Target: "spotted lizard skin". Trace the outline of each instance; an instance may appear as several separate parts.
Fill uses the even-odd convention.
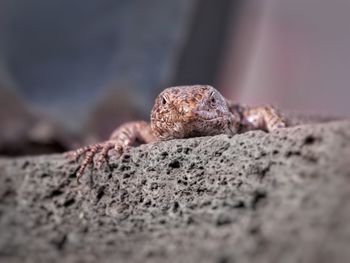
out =
[[[77,172],[77,179],[78,183],[87,166],[94,164],[94,158],[97,157],[97,167],[100,167],[104,162],[108,163],[108,157],[111,150],[119,156],[137,142],[142,143],[148,143],[158,141],[203,136],[209,136],[221,134],[226,134],[231,135],[257,129],[263,130],[267,132],[286,127],[286,122],[274,107],[269,105],[265,106],[251,107],[244,106],[237,104],[225,99],[215,88],[207,85],[196,85],[192,86],[185,86],[171,87],[166,89],[157,96],[151,114],[151,122],[139,121],[125,123],[115,130],[107,141],[87,146],[68,153],[68,156],[76,160],[83,156],[82,161]]]

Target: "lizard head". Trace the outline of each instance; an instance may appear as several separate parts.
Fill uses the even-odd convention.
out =
[[[217,90],[210,86],[202,85],[195,85],[193,86],[185,86],[171,87],[166,89],[161,93],[157,97],[151,113],[151,127],[156,136],[162,140],[191,137],[215,135],[224,133],[229,134],[233,134],[237,132],[239,120],[238,122],[229,110],[226,100]]]

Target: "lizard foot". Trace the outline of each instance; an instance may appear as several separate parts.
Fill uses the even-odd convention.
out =
[[[118,157],[120,157],[122,153],[127,149],[120,144],[119,144],[114,141],[108,141],[100,143],[89,145],[67,153],[66,156],[75,161],[79,161],[80,157],[84,157],[76,173],[77,179],[77,183],[80,184],[80,180],[83,174],[86,169],[90,164],[93,168],[95,156],[97,159],[97,168],[100,168],[105,161],[108,165],[108,154],[111,149],[115,149],[117,153]]]
[[[246,130],[253,130],[260,129],[269,132],[279,129],[287,127],[287,123],[283,117],[273,106],[269,105],[263,105],[265,106],[251,107],[246,107],[242,112],[244,124],[246,126]]]
[[[82,156],[84,156],[83,160],[80,165],[77,172],[77,181],[78,185],[82,176],[85,170],[88,165],[94,165],[94,158],[97,157],[97,168],[100,168],[105,161],[108,165],[108,155],[110,150],[114,149],[118,158],[130,147],[137,141],[147,143],[155,140],[151,128],[149,124],[143,121],[136,121],[123,124],[113,132],[109,140],[104,142],[86,146],[66,154],[67,156],[76,161]]]
[[[266,124],[268,131],[272,131],[287,127],[287,123],[286,122],[281,116],[277,115],[271,118],[267,124],[266,122]]]

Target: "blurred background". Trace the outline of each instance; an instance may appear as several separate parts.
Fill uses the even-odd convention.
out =
[[[252,0],[248,1],[240,0],[150,0],[146,1],[124,0],[0,0],[0,155],[11,156],[59,152],[107,138],[112,130],[124,121],[140,119],[148,120],[155,96],[166,87],[175,85],[210,84],[217,88],[228,98],[247,104],[274,104],[282,109],[340,116],[350,116],[350,90],[348,86],[350,79],[350,15],[350,1],[342,0]]]

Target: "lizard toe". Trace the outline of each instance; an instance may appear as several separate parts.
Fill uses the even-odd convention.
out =
[[[102,145],[102,150],[98,153],[99,155],[99,157],[97,161],[97,168],[101,168],[104,163],[107,163],[108,165],[109,159],[108,154],[110,150],[114,147],[114,144],[111,142],[107,142]]]

